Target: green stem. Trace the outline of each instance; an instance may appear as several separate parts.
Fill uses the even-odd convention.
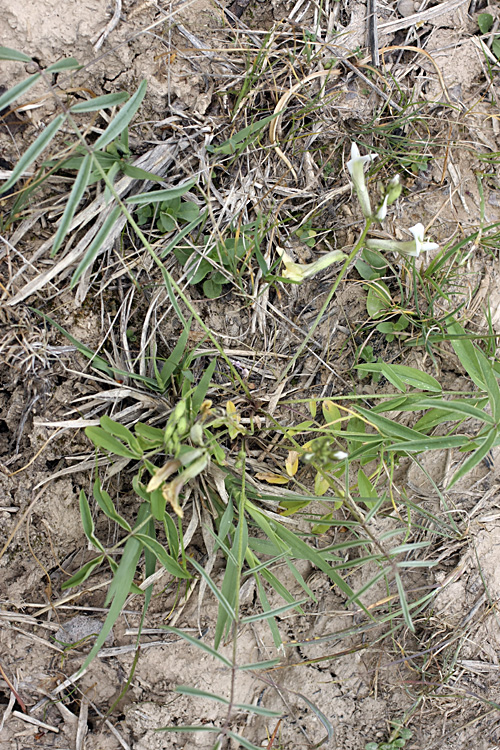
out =
[[[338,288],[340,283],[346,274],[350,265],[363,245],[368,232],[373,221],[373,218],[367,218],[365,226],[354,248],[347,258],[321,308],[315,320],[297,351],[284,370],[278,382],[279,383],[286,377],[291,368],[292,368],[312,337]]]

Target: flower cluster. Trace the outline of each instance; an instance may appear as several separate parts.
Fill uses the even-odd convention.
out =
[[[399,197],[402,190],[399,175],[395,175],[386,185],[382,201],[375,212],[372,211],[370,198],[365,179],[365,167],[373,162],[378,156],[373,153],[362,156],[356,143],[352,143],[351,148],[350,158],[346,165],[363,213],[367,221],[367,227],[373,222],[382,222],[386,218],[387,210]],[[365,239],[364,244],[368,249],[397,252],[402,255],[416,258],[423,252],[439,249],[439,245],[425,239],[423,224],[419,222],[408,230],[413,236],[413,240],[403,241],[376,239]],[[346,255],[339,251],[333,251],[326,254],[311,264],[296,264],[284,250],[278,249],[285,267],[282,277],[295,282],[301,282],[313,276],[333,263],[346,259]]]

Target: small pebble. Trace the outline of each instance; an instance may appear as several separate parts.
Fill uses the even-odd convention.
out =
[[[99,634],[104,624],[99,620],[95,618],[80,615],[72,618],[61,626],[55,635],[55,639],[58,644],[62,646],[72,645],[90,637]],[[114,639],[111,631],[104,642],[108,645],[112,645]]]
[[[403,17],[407,17],[415,13],[415,5],[414,0],[400,0],[397,4],[397,10]]]

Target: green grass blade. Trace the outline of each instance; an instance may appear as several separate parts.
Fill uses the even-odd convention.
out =
[[[186,347],[190,331],[191,322],[187,322],[189,323],[184,327],[174,348],[162,368],[159,377],[164,388],[167,382],[175,371],[178,368],[186,350]]]
[[[213,701],[221,703],[225,705],[229,705],[230,701],[223,697],[213,693],[192,687],[188,686],[184,686],[180,685],[175,688],[175,692],[179,693],[183,695],[188,695],[198,697],[203,697]]]
[[[255,622],[271,618],[271,617],[278,616],[296,607],[299,607],[303,604],[309,600],[306,598],[301,600],[287,604],[282,606],[265,612],[252,615],[241,619],[241,623],[248,623]]]
[[[88,656],[80,669],[79,674],[85,670],[99,651],[120,614],[131,589],[137,566],[143,547],[138,539],[131,537],[125,544],[120,562],[108,591],[107,602],[112,598],[112,602],[102,629],[99,634]],[[143,504],[139,510],[137,521],[137,525],[141,525],[148,508]]]
[[[104,222],[100,229],[88,248],[84,257],[73,274],[70,285],[71,290],[76,285],[80,277],[93,262],[98,254],[108,235],[120,215],[121,210],[119,206],[116,206]]]
[[[188,572],[183,569],[175,559],[168,554],[163,546],[155,539],[153,539],[145,534],[137,533],[136,536],[142,543],[147,548],[154,554],[160,563],[170,574],[176,578],[189,580],[191,577]]]
[[[175,634],[187,641],[193,645],[209,654],[221,662],[227,667],[233,667],[232,662],[216,650],[212,648],[202,641],[177,628],[170,626],[161,626],[166,630]]]
[[[190,562],[205,580],[208,586],[220,604],[232,621],[236,621],[236,614],[233,608],[225,596],[219,591],[214,583],[203,568],[196,560],[190,558]]]
[[[84,113],[97,111],[102,109],[106,109],[119,104],[125,101],[129,98],[129,94],[126,92],[116,92],[118,93],[107,94],[102,96],[98,96],[86,101],[80,102],[70,107],[70,111],[73,113]]]
[[[477,351],[476,354],[484,379],[491,407],[493,418],[497,425],[500,421],[500,390],[497,379],[493,370],[491,363],[481,351]]]
[[[477,356],[477,351],[472,342],[465,338],[455,338],[458,336],[465,336],[467,332],[455,321],[447,325],[448,334],[452,334],[450,341],[461,363],[475,384],[482,390],[486,390],[483,374]]]
[[[18,51],[4,46],[0,46],[0,60],[29,63],[32,62],[32,58],[24,53]]]
[[[217,356],[215,356],[206,369],[199,383],[195,389],[192,398],[192,406],[193,414],[197,415],[204,400],[217,364]]]
[[[416,409],[436,409],[450,413],[446,416],[450,420],[455,419],[459,420],[464,418],[465,415],[478,419],[491,425],[495,425],[495,419],[489,414],[483,410],[468,404],[465,400],[443,401],[444,400],[421,399],[415,403]]]
[[[83,67],[74,57],[68,57],[70,58],[65,58],[49,66],[45,69],[45,73],[56,73],[73,70],[81,69]]]
[[[112,454],[127,458],[134,459],[141,458],[136,453],[132,451],[117,439],[97,426],[92,426],[85,428],[85,433],[91,442],[97,447],[105,450]]]
[[[193,178],[173,188],[159,190],[142,193],[126,198],[124,202],[140,205],[156,203],[174,199],[175,198],[180,197],[190,190],[197,183],[197,178]]]
[[[189,733],[208,732],[213,733],[221,731],[219,727],[202,725],[182,725],[178,726],[170,726],[157,728],[155,731],[160,732],[173,732],[180,733],[184,732]],[[257,749],[262,750],[262,748]]]
[[[137,438],[124,426],[108,417],[107,415],[103,415],[100,420],[100,425],[105,431],[124,442],[128,445],[132,452],[138,456],[142,456],[143,450]]]
[[[99,556],[88,562],[81,567],[79,571],[61,585],[61,589],[64,590],[81,585],[91,574],[95,568],[101,564],[104,559],[104,555],[99,555]]]
[[[270,669],[276,665],[280,664],[281,659],[270,659],[272,660],[261,661],[263,662],[251,663],[247,664],[238,666],[238,671],[246,671],[265,670]]]
[[[94,367],[114,379],[115,372],[104,359],[99,356],[92,350],[70,334],[70,333],[46,314],[35,308],[29,308],[29,309],[39,315],[45,320],[53,326],[67,338],[76,348],[78,352],[90,359]]]
[[[93,496],[99,506],[106,516],[123,528],[128,534],[133,530],[127,521],[123,517],[119,515],[114,506],[110,496],[106,491],[102,489],[99,478],[97,477],[94,483],[93,490]]]
[[[94,547],[103,553],[106,552],[94,533],[95,528],[87,498],[83,488],[80,493],[79,500],[80,513],[84,532],[91,543]]]
[[[125,105],[121,109],[113,119],[106,129],[97,140],[94,145],[94,149],[103,149],[114,140],[127,128],[136,112],[139,108],[145,95],[147,86],[147,81],[143,80],[135,93]]]
[[[369,364],[362,364],[355,367],[362,372],[371,372],[380,373],[392,382],[391,377],[394,376],[405,384],[424,391],[441,392],[442,389],[438,381],[432,376],[411,367],[400,365],[391,365],[384,363],[373,363]],[[395,382],[393,384],[398,387]]]
[[[38,157],[51,141],[62,125],[65,119],[65,115],[59,115],[46,127],[22,155],[18,162],[12,171],[11,177],[7,181],[0,189],[0,194],[11,188],[23,173]],[[2,106],[1,97],[0,97],[0,109]]]
[[[484,459],[494,444],[498,434],[496,429],[492,429],[489,433],[487,438],[483,442],[454,474],[447,488],[449,489],[474,468],[478,464]]]
[[[400,575],[396,572],[395,578],[399,596],[403,617],[406,624],[413,633],[415,630],[407,600],[406,595]]]
[[[240,735],[235,733],[231,731],[227,731],[227,735],[242,747],[246,750],[262,750],[262,746],[257,746],[253,744]]]
[[[440,450],[463,446],[470,442],[470,437],[463,435],[450,435],[441,437],[431,437],[394,443],[386,446],[387,451],[391,451],[421,452],[431,450]]]
[[[72,187],[71,192],[66,204],[65,209],[55,236],[53,246],[51,252],[51,258],[55,255],[59,249],[67,233],[76,210],[88,185],[92,166],[92,156],[89,154],[84,157],[81,165]]]
[[[324,741],[328,740],[330,742],[333,738],[333,727],[329,720],[323,712],[303,694],[300,693],[298,694],[315,715],[316,715],[325,728],[327,732],[327,737]],[[319,743],[314,746],[318,747],[324,743]]]
[[[40,78],[40,74],[36,73],[13,87],[0,96],[0,111],[6,108],[20,96],[31,88]]]

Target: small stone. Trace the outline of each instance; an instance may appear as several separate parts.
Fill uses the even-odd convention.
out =
[[[80,615],[72,618],[61,626],[55,635],[55,641],[62,647],[75,644],[92,637],[96,637],[102,629],[103,623],[99,620],[95,618]],[[108,635],[105,642],[108,645],[112,645],[114,640],[112,630]]]
[[[400,0],[397,4],[397,9],[400,14],[405,18],[415,13],[415,5],[414,0]]]

